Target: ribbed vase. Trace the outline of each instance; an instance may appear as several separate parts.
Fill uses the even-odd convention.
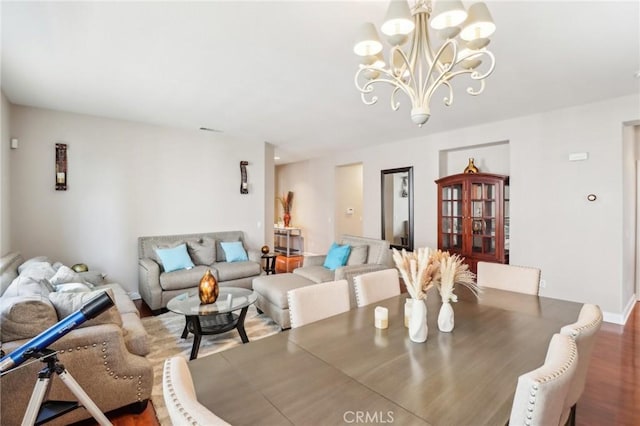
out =
[[[211,272],[211,270],[207,270],[207,271],[200,281],[199,286],[199,297],[202,304],[208,304],[215,303],[218,297],[219,293],[219,287],[217,281]]]

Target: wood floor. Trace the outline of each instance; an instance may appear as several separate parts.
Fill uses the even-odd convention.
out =
[[[640,303],[637,303],[626,325],[622,326],[608,323],[604,323],[598,334],[590,365],[585,391],[577,406],[577,426],[640,426]],[[139,415],[123,415],[110,418],[115,426],[159,426],[150,403],[146,410]],[[151,314],[145,306],[137,305],[144,316]]]

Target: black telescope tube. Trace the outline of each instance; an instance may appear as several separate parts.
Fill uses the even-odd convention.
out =
[[[39,352],[47,348],[49,345],[65,335],[70,331],[86,321],[95,317],[115,304],[107,292],[103,292],[92,299],[76,311],[38,335],[9,354],[0,359],[0,372],[4,372],[22,363],[28,358],[31,353]]]

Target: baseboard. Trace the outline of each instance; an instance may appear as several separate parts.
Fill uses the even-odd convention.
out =
[[[608,312],[603,312],[603,321],[616,324],[624,325],[628,319],[637,301],[637,297],[634,293],[628,301],[627,304],[623,310],[621,314],[616,314]]]
[[[128,294],[131,300],[137,300],[141,299],[141,295],[137,292],[129,292]]]

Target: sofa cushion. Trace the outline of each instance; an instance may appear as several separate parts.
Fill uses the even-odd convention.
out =
[[[50,283],[54,286],[61,284],[70,283],[79,283],[83,282],[79,275],[74,271],[70,268],[62,264],[57,270],[53,276],[49,279]]]
[[[208,269],[211,269],[215,278],[218,279],[217,272],[212,268],[202,265],[192,268],[169,272],[160,273],[160,285],[163,290],[180,290],[196,287]]]
[[[88,271],[84,272],[78,273],[82,283],[83,282],[91,287],[94,286],[99,286],[104,284],[106,275],[104,273],[97,271]]]
[[[241,241],[237,241],[235,242],[221,242],[221,245],[225,253],[225,258],[227,262],[236,262],[247,261],[248,257],[246,252]]]
[[[73,293],[90,292],[92,289],[87,285],[83,283],[66,283],[60,284],[55,286],[55,291],[61,293]],[[47,280],[43,280],[43,282],[45,281]]]
[[[334,280],[335,271],[326,268],[320,265],[314,266],[307,266],[300,268],[295,269],[293,273],[308,279],[316,283],[326,282]]]
[[[58,318],[54,307],[47,298],[39,295],[29,295],[31,296],[0,297],[0,341],[5,342],[30,338],[34,337],[41,333],[58,322]]]
[[[201,241],[188,241],[187,246],[190,257],[195,265],[210,265],[214,263],[216,259],[216,243],[215,239],[207,237],[203,237]]]
[[[326,268],[333,270],[337,269],[339,267],[346,265],[350,252],[352,246],[346,245],[338,245],[337,243],[333,243],[329,250],[323,266]]]
[[[357,245],[352,247],[347,261],[347,265],[358,265],[365,264],[367,260],[368,250],[368,245]]]
[[[32,265],[36,263],[50,263],[48,257],[44,256],[39,256],[28,259],[24,262],[17,268],[18,274],[22,274],[21,273]]]
[[[49,299],[53,305],[57,314],[60,321],[78,310],[89,301],[100,294],[106,291],[111,298],[115,303],[113,291],[110,289],[105,289],[96,291],[77,293],[66,293],[54,292],[49,294]],[[77,327],[85,327],[103,324],[115,324],[122,328],[122,319],[116,306],[112,306],[94,318],[86,321]]]
[[[195,266],[189,256],[185,243],[184,243],[172,248],[160,248],[156,249],[156,253],[161,260],[161,263],[165,272],[170,272],[185,269],[189,269]]]
[[[226,281],[250,277],[253,276],[260,275],[261,271],[261,266],[259,263],[250,261],[244,261],[240,262],[220,262],[213,265],[218,274],[217,275],[219,281]]]
[[[3,297],[8,297],[29,296],[33,295],[38,296],[44,296],[46,297],[50,290],[42,282],[46,280],[46,278],[33,278],[23,274],[20,275],[12,282],[3,295]]]

